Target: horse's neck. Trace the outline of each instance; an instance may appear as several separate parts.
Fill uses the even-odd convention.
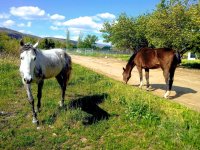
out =
[[[130,73],[135,65],[133,64],[135,63],[128,63],[126,66],[126,70],[129,74]]]

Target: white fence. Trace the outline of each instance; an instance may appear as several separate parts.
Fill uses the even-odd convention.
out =
[[[73,54],[86,55],[99,55],[97,54],[102,55],[117,54],[115,55],[120,54],[126,54],[128,55],[133,53],[132,51],[128,50],[109,50],[105,49],[101,50],[87,49],[67,49],[66,51]]]

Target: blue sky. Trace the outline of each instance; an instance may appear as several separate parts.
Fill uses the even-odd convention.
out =
[[[42,37],[55,37],[66,38],[66,29],[70,30],[70,38],[77,41],[80,32],[85,36],[88,34],[93,34],[99,36],[99,43],[102,43],[103,39],[99,31],[102,27],[104,21],[112,21],[118,17],[122,13],[126,13],[127,15],[136,17],[139,15],[150,12],[155,9],[156,5],[161,1],[159,0],[125,0],[123,1],[117,0],[60,0],[25,0],[0,0],[1,5],[0,10],[0,26],[5,27],[16,30],[22,32],[35,35]]]

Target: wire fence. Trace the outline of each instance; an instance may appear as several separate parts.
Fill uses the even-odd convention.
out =
[[[83,55],[87,56],[98,55],[104,56],[111,55],[131,55],[133,52],[129,50],[115,50],[103,49],[99,50],[89,49],[66,49],[67,52],[72,54],[79,55]]]

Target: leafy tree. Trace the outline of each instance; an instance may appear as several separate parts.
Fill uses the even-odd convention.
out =
[[[68,29],[66,31],[66,47],[67,49],[71,48],[70,35],[70,33]]]
[[[55,44],[53,40],[52,39],[44,38],[40,43],[39,48],[44,49],[48,49],[55,48]]]
[[[55,43],[55,47],[58,48],[64,48],[62,49],[66,48],[66,43],[58,40],[55,40],[54,43]]]
[[[68,49],[72,48],[76,48],[76,45],[73,44],[70,39],[70,32],[67,28],[66,33],[66,48]]]
[[[83,36],[84,35],[80,32],[77,43],[77,48],[84,48]]]
[[[137,19],[135,19],[131,17],[129,17],[125,14],[121,14],[117,19],[117,20],[112,22],[112,23],[105,22],[102,29],[100,30],[103,34],[103,36],[105,40],[105,42],[110,42],[117,48],[121,48],[128,49],[132,50],[137,49],[143,46],[143,47],[148,45],[145,35],[143,32],[143,28],[146,28],[143,23],[145,19],[144,20],[145,16],[144,17],[140,17]]]
[[[87,35],[84,40],[83,43],[83,47],[86,48],[96,48],[95,43],[96,45],[96,41],[98,40],[98,37],[95,35]]]
[[[199,47],[198,41],[199,37],[200,26],[198,22],[200,14],[198,13],[200,12],[199,5],[191,1],[189,3],[189,0],[185,1],[175,0],[161,0],[161,4],[158,4],[157,8],[151,15],[148,20],[146,30],[146,36],[150,44],[151,44],[157,47],[168,47],[180,50],[183,49],[188,49],[186,50],[195,49],[197,50]]]

